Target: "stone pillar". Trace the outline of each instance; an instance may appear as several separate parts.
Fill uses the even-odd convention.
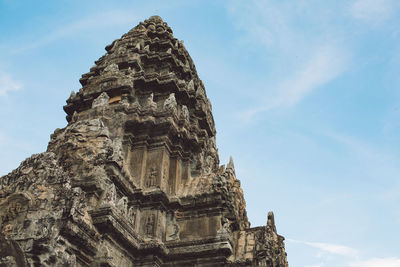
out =
[[[144,184],[143,180],[146,173],[146,168],[147,150],[146,146],[142,145],[142,146],[133,146],[128,156],[129,162],[128,160],[130,174],[133,178],[134,182],[139,186],[143,186]]]
[[[169,179],[169,191],[172,195],[176,194],[176,193],[179,188],[180,183],[181,185],[182,166],[181,159],[178,157],[173,157],[170,159],[170,163],[169,174],[170,172]]]

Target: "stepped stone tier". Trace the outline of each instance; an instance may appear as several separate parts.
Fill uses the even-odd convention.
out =
[[[173,37],[171,28],[156,15],[140,24],[105,48],[107,52],[80,80],[82,87],[79,92],[71,94],[64,109],[67,114],[68,125],[62,129],[56,129],[52,135],[46,152],[33,155],[12,172],[0,178],[0,266],[288,266],[284,246],[284,238],[276,233],[273,213],[268,213],[265,226],[251,228],[246,213],[244,196],[231,159],[226,167],[220,166],[215,138],[216,132],[210,103],[192,60],[182,42]]]

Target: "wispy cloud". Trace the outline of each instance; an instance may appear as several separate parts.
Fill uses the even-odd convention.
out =
[[[232,17],[233,24],[239,29],[243,31],[245,35],[242,39],[243,40],[253,44],[260,44],[269,47],[278,46],[283,48],[291,44],[291,40],[294,38],[294,34],[289,23],[289,18],[292,13],[291,9],[279,3],[274,3],[271,1],[263,1],[253,0],[244,2],[240,1],[229,2],[227,8],[229,13]]]
[[[331,46],[325,46],[318,49],[307,64],[297,73],[292,77],[287,80],[283,81],[281,86],[283,93],[278,99],[275,105],[280,106],[292,106],[300,101],[318,87],[332,80],[342,73],[346,68],[346,64],[345,53],[336,48]]]
[[[344,257],[342,261],[342,266],[355,267],[395,267],[400,266],[400,258],[394,257],[379,258],[377,257],[363,259],[362,260],[360,256],[361,252],[356,249],[347,246],[328,243],[316,242],[302,241],[290,239],[287,239],[287,242],[296,243],[311,247],[318,249],[319,252],[316,257],[322,262],[315,264],[308,265],[305,267],[320,267],[324,266],[330,262],[335,258],[340,259],[337,257]],[[326,253],[334,257],[330,257],[326,256]],[[320,256],[324,254],[324,252],[325,256]]]
[[[8,92],[20,90],[22,87],[22,83],[16,80],[9,74],[8,73],[1,70],[0,71],[0,96],[4,96],[7,95]]]
[[[272,58],[279,58],[274,61],[272,66],[265,66],[265,69],[275,69],[273,77],[269,77],[264,88],[260,88],[259,97],[262,101],[259,105],[241,113],[241,117],[246,120],[250,119],[258,113],[284,108],[290,108],[299,103],[314,91],[338,77],[346,70],[350,60],[350,50],[340,42],[340,36],[336,35],[334,29],[327,26],[320,26],[321,16],[318,11],[326,12],[322,9],[311,13],[307,11],[307,4],[303,1],[284,2],[280,1],[262,1],[254,0],[246,2],[235,1],[227,7],[229,13],[232,18],[232,23],[244,34],[240,41],[253,46],[260,46],[264,49],[263,54],[268,55]],[[311,26],[306,31],[301,30],[296,22],[299,17]],[[272,60],[267,60],[270,65]],[[308,16],[304,17],[305,12]]]
[[[352,3],[350,7],[350,11],[353,17],[360,20],[370,23],[375,24],[380,23],[389,19],[393,15],[395,11],[399,6],[396,0],[357,0]]]
[[[111,10],[109,11],[92,14],[86,17],[80,19],[69,24],[59,26],[59,27],[43,36],[39,36],[36,40],[26,44],[22,46],[16,47],[10,51],[12,53],[16,53],[40,47],[61,39],[66,37],[73,36],[79,33],[94,30],[98,30],[113,27],[120,25],[130,25],[130,26],[138,20],[138,17],[133,15],[132,13],[125,10]]]
[[[374,258],[366,260],[361,261],[357,261],[349,263],[349,266],[352,267],[396,267],[400,266],[400,258],[395,258],[392,257],[388,258]]]
[[[300,241],[298,240],[288,239],[289,242],[298,243],[299,243],[312,247],[319,249],[322,252],[324,252],[337,255],[349,257],[355,257],[358,255],[358,251],[355,249],[342,245],[332,244],[328,243],[316,242]]]
[[[345,71],[347,67],[347,53],[333,46],[323,46],[316,50],[309,61],[296,72],[276,85],[277,91],[277,95],[268,99],[273,99],[273,101],[267,101],[260,106],[246,112],[245,117],[249,118],[258,113],[274,109],[292,107],[301,101],[314,91],[324,85],[328,83],[337,77]]]
[[[328,137],[345,147],[361,164],[365,173],[368,173],[371,177],[375,177],[380,180],[388,180],[396,181],[397,175],[399,173],[400,169],[398,164],[400,161],[399,157],[389,149],[388,150],[383,146],[370,143],[358,137],[332,131],[323,133]]]

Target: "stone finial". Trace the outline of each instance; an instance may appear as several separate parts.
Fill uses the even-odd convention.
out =
[[[92,104],[92,108],[98,107],[99,106],[103,106],[107,105],[110,98],[106,92],[102,92],[93,102]]]
[[[218,174],[222,174],[225,170],[225,165],[221,165],[218,170]]]
[[[271,211],[268,212],[267,227],[269,227],[275,232],[276,232],[276,228],[274,218],[274,213]]]
[[[74,122],[76,122],[78,118],[78,116],[79,116],[77,111],[74,111],[71,121]]]
[[[73,91],[72,90],[69,98],[71,100],[72,100],[76,97],[76,93]]]
[[[163,21],[161,17],[157,15],[154,15],[150,17],[149,20],[150,21],[157,23],[162,23]]]
[[[228,162],[226,170],[230,169],[231,170],[232,170],[234,174],[235,172],[234,164],[232,156],[230,156],[229,163]]]
[[[194,93],[195,91],[194,85],[194,81],[192,79],[188,84],[187,89],[188,87],[188,92],[190,93]]]
[[[204,89],[200,87],[200,88],[197,89],[196,94],[196,98],[198,98],[202,99],[206,98],[204,93]]]

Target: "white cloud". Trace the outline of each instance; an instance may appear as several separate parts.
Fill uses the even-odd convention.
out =
[[[303,244],[311,247],[319,249],[321,252],[325,252],[342,256],[353,257],[357,256],[358,252],[357,250],[346,246],[327,243],[315,242],[302,241],[291,239],[287,239],[288,242],[297,243]]]
[[[324,266],[333,260],[340,260],[339,256],[340,257],[346,257],[347,260],[342,261],[342,266],[355,267],[396,267],[400,266],[400,258],[394,257],[381,258],[375,257],[367,259],[360,259],[360,251],[353,248],[347,246],[327,243],[318,242],[298,241],[300,240],[287,239],[287,242],[296,243],[302,244],[308,246],[318,249],[320,253],[316,254],[318,258],[323,258],[322,261],[326,260],[326,262],[322,262],[318,264],[312,264],[305,267],[320,267]],[[322,257],[323,253],[327,253],[333,256],[328,258],[327,255]]]
[[[288,239],[289,242],[298,243],[299,243],[319,249],[321,252],[325,252],[342,256],[353,257],[357,256],[358,252],[357,250],[346,246],[327,243],[317,242],[300,241],[298,240]]]
[[[331,244],[327,243],[309,242],[304,242],[304,244],[317,248],[324,252],[329,252],[327,253],[335,254],[343,256],[349,256],[353,257],[354,256],[358,253],[357,250],[354,249],[346,246]]]
[[[12,91],[16,91],[21,89],[22,87],[22,83],[12,78],[9,74],[5,72],[0,70],[0,96],[4,96],[7,95],[8,92]]]
[[[395,9],[398,7],[396,2],[392,0],[357,0],[352,3],[350,7],[350,11],[353,17],[360,20],[370,23],[376,24],[384,21],[390,18],[393,14]]]
[[[348,265],[351,267],[396,267],[400,266],[400,258],[373,258],[366,260],[362,261],[358,261],[352,262]]]

